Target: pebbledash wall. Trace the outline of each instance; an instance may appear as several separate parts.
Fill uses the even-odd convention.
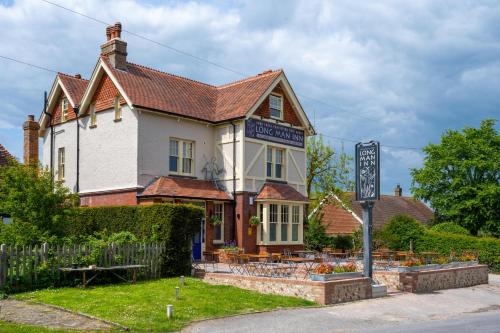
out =
[[[389,289],[398,290],[415,293],[422,293],[445,289],[459,288],[468,287],[476,285],[488,283],[488,267],[485,265],[478,265],[474,266],[423,271],[410,272],[374,271],[374,278],[378,281],[387,285]]]
[[[360,278],[341,280],[336,280],[325,282],[321,282],[306,280],[297,280],[281,278],[273,278],[249,276],[245,276],[223,273],[205,273],[199,272],[196,274],[209,284],[235,286],[244,289],[257,291],[263,293],[298,297],[325,305],[372,298],[372,293],[371,280],[368,278]]]

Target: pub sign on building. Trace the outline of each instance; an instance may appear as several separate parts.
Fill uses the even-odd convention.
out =
[[[303,248],[303,225],[306,203],[306,138],[315,132],[282,70],[268,70],[258,75],[220,86],[213,86],[128,62],[127,44],[121,37],[121,24],[117,23],[106,30],[107,41],[101,46],[101,52],[89,81],[78,75],[68,75],[60,73],[56,76],[48,98],[47,112],[40,115],[38,133],[43,141],[43,164],[52,168],[55,178],[61,180],[72,192],[79,192],[82,206],[125,205],[150,204],[163,202],[192,203],[205,209],[206,219],[194,244],[194,256],[198,257],[203,250],[211,250],[233,240],[247,252],[293,250]],[[253,228],[248,221],[256,215],[263,223]],[[215,215],[223,222],[215,226],[210,222]]]

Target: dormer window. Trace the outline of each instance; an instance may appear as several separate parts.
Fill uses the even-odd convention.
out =
[[[67,98],[63,98],[62,101],[61,110],[62,108],[61,117],[61,121],[64,122],[68,119],[68,100]]]
[[[122,112],[120,102],[120,97],[118,94],[114,99],[114,107],[115,117],[115,121],[121,120],[122,114]]]
[[[270,95],[269,98],[270,114],[271,118],[282,119],[283,119],[283,106],[282,97],[280,96],[274,95]]]

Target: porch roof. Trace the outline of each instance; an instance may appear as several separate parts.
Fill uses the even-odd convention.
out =
[[[304,202],[308,202],[308,199],[295,189],[287,184],[271,182],[266,182],[258,194],[256,198],[258,200],[272,200],[289,201]]]
[[[217,187],[214,181],[186,178],[165,176],[161,176],[146,188],[138,197],[140,198],[163,197],[200,199],[215,200],[228,201],[232,199],[224,190],[217,188]]]

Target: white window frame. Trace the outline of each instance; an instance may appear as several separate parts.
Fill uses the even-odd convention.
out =
[[[95,108],[95,104],[91,104],[90,109],[90,127],[92,128],[97,126],[97,116]]]
[[[61,102],[61,122],[65,122],[68,120],[69,108],[69,102],[67,98],[63,98]]]
[[[269,112],[270,118],[276,119],[283,120],[283,96],[278,94],[270,94],[269,97]],[[272,107],[272,102],[273,98],[279,99],[279,109]],[[275,110],[280,112],[279,116],[273,116],[272,111]]]
[[[59,147],[58,150],[58,169],[57,176],[59,181],[64,181],[65,177],[65,147]]]
[[[195,176],[195,141],[180,139],[171,137],[169,140],[169,173],[174,175]],[[177,141],[177,171],[170,170],[170,157],[176,155],[171,155],[171,141]],[[191,161],[191,168],[190,172],[184,172],[184,160],[188,158],[186,156],[185,158],[184,147],[185,144],[192,144],[191,155],[190,159]]]
[[[280,236],[279,231],[279,227],[280,223],[279,221],[280,215],[279,213],[280,209],[280,205],[276,203],[270,203],[268,206],[269,211],[267,225],[268,223],[269,236],[268,234],[269,243],[275,243],[279,242],[279,237],[277,236]],[[271,240],[271,225],[274,224],[275,226],[275,240]],[[273,213],[271,209],[271,206],[276,206],[276,212],[275,219]],[[271,221],[272,216],[274,221],[271,222]]]
[[[304,215],[302,203],[290,202],[258,202],[258,215],[261,219],[262,223],[262,227],[258,232],[258,236],[259,244],[280,245],[284,245],[303,244],[303,221]],[[271,205],[277,205],[276,228],[276,238],[273,242],[270,237],[271,221]],[[293,240],[293,229],[295,225],[297,229],[297,240]],[[286,225],[286,240],[283,239],[283,233],[282,231],[283,225]],[[263,207],[262,213],[260,210],[261,203]],[[287,206],[287,209],[283,209],[283,206]],[[287,217],[283,216],[284,211]]]
[[[122,119],[122,108],[120,104],[120,95],[116,95],[114,98],[114,109],[115,121],[118,121]]]
[[[224,202],[214,202],[214,210],[213,215],[217,216],[221,219],[222,223],[218,226],[214,226],[214,234],[213,243],[216,244],[223,244],[224,242]],[[215,239],[216,232],[215,228],[220,227],[221,231],[221,235],[220,239]],[[220,211],[218,211],[217,207],[220,207]]]
[[[270,179],[281,180],[286,180],[286,157],[287,151],[286,149],[273,146],[266,146],[266,164],[265,166],[266,178]],[[278,158],[278,152],[281,152],[281,177],[276,177],[276,170]],[[271,166],[271,175],[268,174],[268,169],[269,163]],[[269,151],[271,151],[271,156],[269,155]],[[268,159],[271,158],[271,160]]]

